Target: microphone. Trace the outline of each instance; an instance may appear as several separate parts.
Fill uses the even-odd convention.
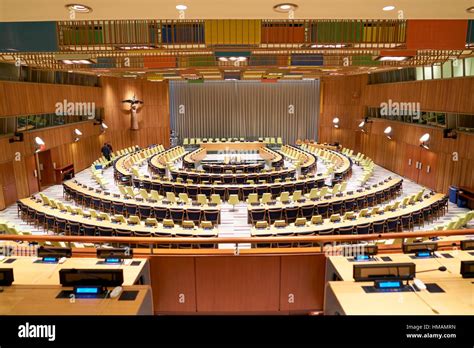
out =
[[[421,297],[409,282],[409,279],[407,281],[407,286],[410,286],[413,290],[414,294],[421,300],[431,309],[433,313],[437,314],[441,314],[434,308]],[[408,278],[412,278],[411,277],[416,275],[418,273],[422,273],[436,271],[444,272],[447,271],[447,267],[443,265],[435,269],[424,270],[410,274]],[[426,290],[426,286],[422,280],[414,278],[413,282],[419,290]]]

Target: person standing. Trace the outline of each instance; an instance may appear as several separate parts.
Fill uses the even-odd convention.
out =
[[[109,147],[107,143],[104,143],[103,148],[102,146],[101,151],[104,157],[109,161],[111,160],[111,147]]]

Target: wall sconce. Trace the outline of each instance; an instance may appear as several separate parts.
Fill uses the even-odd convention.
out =
[[[36,137],[34,138],[35,148],[35,153],[37,153],[45,149],[45,143],[40,137]]]
[[[334,120],[332,121],[335,128],[339,128],[339,119],[340,118],[336,117],[332,119]]]
[[[392,131],[392,127],[390,126],[389,126],[385,128],[384,133],[387,137],[388,139],[392,139],[391,136]]]
[[[101,133],[104,133],[108,127],[103,121],[102,123],[101,121],[100,126]]]
[[[74,131],[75,138],[74,140],[75,142],[79,141],[80,137],[81,135],[82,137],[82,132],[78,129],[76,128]]]
[[[366,131],[365,126],[366,128],[367,124],[374,122],[370,120],[369,117],[366,116],[359,124],[358,127],[359,127],[361,131],[365,133]]]
[[[430,135],[429,133],[426,133],[422,135],[419,140],[420,142],[420,146],[426,149],[429,149],[429,145]]]

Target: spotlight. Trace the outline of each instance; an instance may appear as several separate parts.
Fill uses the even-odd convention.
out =
[[[104,122],[101,122],[100,125],[101,132],[104,133],[108,127]]]
[[[336,117],[332,119],[334,120],[332,121],[335,128],[339,128],[339,119],[340,118]]]
[[[392,127],[390,126],[389,126],[385,128],[384,133],[387,137],[388,139],[392,139],[391,136],[392,131]]]
[[[74,131],[75,138],[74,139],[75,142],[79,141],[80,137],[81,135],[82,137],[82,132],[78,129],[76,128]]]
[[[45,149],[45,143],[40,137],[36,137],[34,138],[35,148],[35,153],[37,153]]]
[[[419,140],[420,142],[420,146],[426,149],[429,149],[429,145],[430,135],[429,133],[426,133],[422,135]]]

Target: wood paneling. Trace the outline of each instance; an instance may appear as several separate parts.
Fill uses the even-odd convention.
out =
[[[107,131],[101,134],[99,127],[91,121],[27,132],[24,137],[24,141],[10,144],[7,137],[0,138],[0,163],[13,163],[17,190],[17,198],[22,198],[37,191],[32,163],[26,162],[34,153],[34,138],[37,136],[43,139],[46,145],[46,150],[51,150],[51,160],[57,168],[73,163],[76,172],[86,169],[95,160],[101,156],[100,150],[103,143],[109,140],[115,150],[134,145],[146,146],[150,144],[163,144],[168,146],[170,129],[169,120],[168,83],[164,82],[153,82],[114,78],[103,78],[101,87],[92,87],[14,82],[0,82],[0,116],[10,116],[41,113],[55,113],[55,104],[65,99],[70,102],[94,102],[97,107],[104,107],[105,121],[108,127]],[[130,115],[122,101],[135,93],[138,98],[145,100],[145,104],[139,114],[140,130],[130,131]],[[80,129],[83,134],[78,142],[74,142],[74,128]]]
[[[196,313],[200,314],[221,313],[234,314],[257,313],[279,313],[283,314],[302,313],[323,309],[325,266],[326,260],[324,254],[303,254],[294,256],[288,255],[258,255],[232,256],[224,255],[202,256],[153,256],[149,257],[155,312],[161,314]],[[185,303],[179,302],[180,294],[184,295]],[[289,294],[293,297],[289,303]]]
[[[56,103],[62,103],[65,98],[69,102],[86,102],[95,103],[96,107],[102,107],[102,88],[94,87],[34,83],[20,82],[0,81],[0,100],[3,100],[0,104],[0,116],[10,116],[30,114],[53,113],[56,111]]]
[[[323,307],[324,293],[321,289],[324,289],[325,269],[326,259],[322,253],[318,255],[298,256],[286,256],[281,258],[281,278],[280,301],[280,311],[309,311]]]
[[[198,312],[275,312],[279,310],[279,297],[280,257],[232,257],[208,257],[196,258],[196,280],[197,308]]]
[[[151,283],[153,290],[154,311],[161,313],[172,312],[174,313],[187,312],[196,312],[195,273],[195,261],[193,257],[167,257],[151,256],[150,261]]]
[[[474,113],[474,77],[384,84],[367,85],[367,74],[347,77],[327,78],[323,79],[323,102],[320,123],[319,142],[338,142],[345,146],[367,155],[380,165],[399,174],[417,180],[421,171],[426,170],[426,165],[430,164],[432,168],[431,173],[424,173],[420,176],[421,184],[441,192],[447,192],[449,185],[474,186],[474,135],[459,132],[457,139],[444,139],[442,129],[378,119],[366,126],[367,133],[363,133],[357,128],[364,115],[366,106],[379,107],[382,102],[419,102],[421,110],[469,113]],[[419,147],[419,139],[425,132],[430,134],[430,154]],[[388,125],[392,127],[392,140],[387,139],[383,132]],[[340,120],[340,129],[335,129],[332,124],[332,119],[337,116]],[[418,170],[414,168],[416,160],[422,162],[422,170]],[[411,168],[407,167],[408,157],[415,160]]]
[[[466,41],[468,22],[467,20],[417,20],[409,19],[407,22],[406,44],[408,49],[428,49],[451,50],[464,50]]]

